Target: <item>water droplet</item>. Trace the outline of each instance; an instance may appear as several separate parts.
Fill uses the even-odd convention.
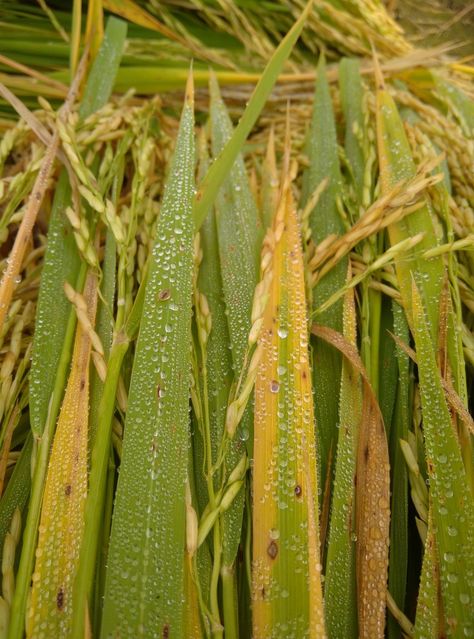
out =
[[[277,331],[278,336],[282,339],[285,339],[288,335],[288,331],[285,329],[281,327],[279,327]]]

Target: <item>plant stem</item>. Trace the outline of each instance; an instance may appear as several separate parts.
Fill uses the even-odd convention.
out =
[[[226,632],[226,639],[239,639],[239,629],[237,611],[237,594],[235,586],[235,573],[234,566],[223,565],[221,569],[222,591],[223,607],[224,625]]]

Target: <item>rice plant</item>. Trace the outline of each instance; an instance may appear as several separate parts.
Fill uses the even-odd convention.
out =
[[[3,37],[0,49],[1,140],[0,145],[0,543],[1,549],[0,638],[268,638],[457,639],[474,636],[474,473],[472,400],[474,364],[474,115],[472,67],[438,50],[417,50],[379,1],[366,2],[137,2],[130,0],[31,6],[11,0],[0,7]]]

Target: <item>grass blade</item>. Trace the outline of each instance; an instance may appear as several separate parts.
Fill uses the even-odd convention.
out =
[[[258,265],[261,240],[261,230],[259,214],[251,191],[242,156],[238,155],[216,198],[215,209],[222,285],[231,349],[234,378],[238,379],[242,371],[247,350],[248,338],[251,326],[252,301],[258,278]],[[235,586],[235,573],[234,564],[240,541],[244,500],[244,490],[240,490],[230,509],[223,516],[223,536],[224,610],[232,611],[234,633],[237,634],[237,620],[236,594],[228,590]],[[232,138],[232,124],[219,92],[217,81],[213,76],[210,83],[211,101],[210,109],[212,148],[215,157],[223,150]],[[239,462],[245,450],[252,447],[252,410],[248,405],[237,432],[229,445],[226,457],[226,467],[230,473]],[[226,626],[231,633],[231,620],[227,614]],[[214,163],[219,162],[218,156]]]
[[[0,501],[0,547],[3,547],[5,536],[8,532],[13,514],[17,507],[21,513],[27,503],[30,489],[31,461],[32,446],[33,442],[32,436],[28,436],[15,467]]]
[[[184,559],[186,516],[185,491],[188,463],[187,455],[189,431],[188,416],[191,332],[192,274],[193,267],[192,248],[193,233],[192,202],[194,183],[194,128],[192,78],[190,74],[176,146],[165,191],[145,294],[145,301],[131,380],[120,474],[117,490],[110,545],[101,636],[105,638],[118,632],[125,638],[147,637],[157,632],[163,636],[184,637]],[[130,590],[131,580],[136,584],[132,594]]]
[[[364,118],[363,105],[364,94],[360,72],[360,65],[358,60],[345,58],[339,63],[339,75],[340,95],[345,121],[345,151],[351,167],[358,201],[365,204],[367,199],[364,195],[366,164],[366,159],[363,147],[366,135]]]
[[[474,505],[460,451],[446,402],[432,344],[430,331],[418,287],[413,283],[412,299],[414,336],[416,345],[427,464],[430,483],[430,493],[434,529],[439,561],[442,599],[448,635],[455,637],[467,636],[474,631],[471,612],[474,599]]]
[[[415,175],[416,169],[411,152],[397,108],[391,96],[382,86],[377,92],[377,104],[376,117],[378,154],[382,192],[386,192],[401,180],[411,178]],[[438,305],[441,294],[444,272],[442,259],[427,260],[421,257],[414,256],[410,260],[401,258],[395,261],[399,286],[410,326],[412,313],[411,305],[412,279],[413,274],[425,302],[434,342],[436,343],[439,312]],[[437,245],[430,209],[427,205],[415,211],[398,222],[389,226],[389,238],[392,245],[423,232],[423,238],[417,246],[417,254]]]
[[[78,276],[80,261],[74,238],[64,211],[70,201],[71,193],[67,173],[62,171],[55,194],[48,235],[48,246],[42,273],[37,312],[30,378],[30,417],[32,432],[37,436],[41,435],[46,421],[50,399],[52,394],[61,360],[62,350],[67,330],[67,319],[71,305],[64,294],[63,287],[65,281],[74,286]],[[55,304],[51,304],[51,299],[55,299]]]
[[[262,168],[261,206],[261,212],[263,220],[263,228],[265,232],[271,226],[274,214],[278,205],[278,180],[275,150],[275,137],[274,130],[270,129],[267,150]]]
[[[342,235],[344,228],[337,207],[337,199],[341,185],[338,149],[333,109],[328,83],[324,58],[321,56],[318,68],[315,98],[310,132],[307,143],[307,154],[309,161],[309,167],[304,176],[302,201],[304,205],[323,180],[329,178],[328,186],[322,193],[309,219],[313,242],[317,245],[331,234]],[[313,379],[315,394],[316,421],[320,450],[321,478],[326,478],[327,462],[331,449],[335,451],[338,416],[338,390],[340,386],[341,362],[340,354],[321,340],[316,339],[313,349]],[[336,266],[319,281],[313,292],[313,304],[315,308],[325,302],[330,295],[344,286],[347,272],[347,258],[342,258]],[[343,304],[342,300],[318,317],[318,322],[342,333]]]
[[[357,443],[359,426],[362,415],[362,390],[358,374],[348,362],[344,360],[342,368],[340,399],[340,421],[337,450],[330,524],[326,565],[325,596],[328,637],[334,639],[342,637],[355,639],[357,635],[357,614],[355,556],[355,487]],[[351,344],[356,345],[356,317],[353,291],[349,290],[345,297],[344,310],[344,336]]]
[[[388,570],[388,549],[390,518],[390,483],[388,446],[382,417],[378,408],[364,395],[363,416],[358,445],[357,466],[356,515],[357,547],[357,571],[359,638],[364,639],[383,639],[385,626],[386,591]]]
[[[98,52],[93,65],[89,74],[87,83],[81,101],[79,112],[80,117],[84,119],[96,111],[107,102],[111,95],[125,45],[125,41],[127,30],[127,24],[121,20],[114,17],[110,17],[107,22],[102,45]]]
[[[407,441],[411,415],[410,370],[408,357],[401,349],[397,347],[396,355],[398,378],[398,384],[396,388],[396,400],[390,435],[391,491],[392,489],[391,508],[390,553],[389,560],[389,590],[400,610],[404,610],[407,574],[408,554],[408,477],[406,465],[400,445],[400,439]],[[396,335],[404,342],[409,342],[409,330],[402,307],[394,301],[392,305],[394,329]],[[389,632],[392,637],[398,637],[399,629],[398,625],[390,616],[389,621]]]
[[[389,462],[386,434],[380,409],[361,359],[355,347],[345,340],[344,336],[330,328],[315,324],[312,328],[312,332],[343,353],[362,377],[363,387],[362,417],[359,433],[357,449],[356,502],[356,566],[359,632],[359,637],[373,639],[384,636],[386,597],[386,588],[388,565],[388,548],[390,517],[389,501],[390,491]]]
[[[272,227],[266,238],[263,253],[272,256],[268,268],[273,270],[269,301],[265,313],[261,336],[263,351],[256,382],[255,433],[253,479],[253,559],[252,563],[253,637],[267,637],[304,636],[318,638],[325,636],[321,577],[315,431],[308,350],[307,317],[303,260],[298,225],[289,176],[285,174],[281,201]]]
[[[417,603],[415,627],[415,635],[416,639],[420,639],[424,637],[427,639],[439,639],[441,628],[439,573],[438,568],[439,562],[436,550],[436,542],[433,527],[432,513],[431,508],[428,520],[428,529],[426,538],[419,592]]]
[[[26,630],[27,637],[34,637],[44,631],[51,636],[69,636],[72,628],[72,588],[78,562],[83,526],[83,512],[87,488],[89,389],[89,370],[91,350],[91,338],[82,325],[78,323],[70,373],[53,443],[45,485],[36,553],[36,564],[32,579],[33,583]],[[97,292],[97,278],[91,274],[87,280],[84,295],[89,321],[93,324],[96,310]]]

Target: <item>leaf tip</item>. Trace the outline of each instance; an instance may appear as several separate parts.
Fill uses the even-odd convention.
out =
[[[385,85],[382,71],[380,65],[376,50],[372,42],[371,44],[373,63],[375,81],[377,91],[381,91],[385,90]]]
[[[194,106],[194,88],[193,65],[193,61],[191,60],[186,86],[185,93],[185,100],[187,105],[193,108]]]

